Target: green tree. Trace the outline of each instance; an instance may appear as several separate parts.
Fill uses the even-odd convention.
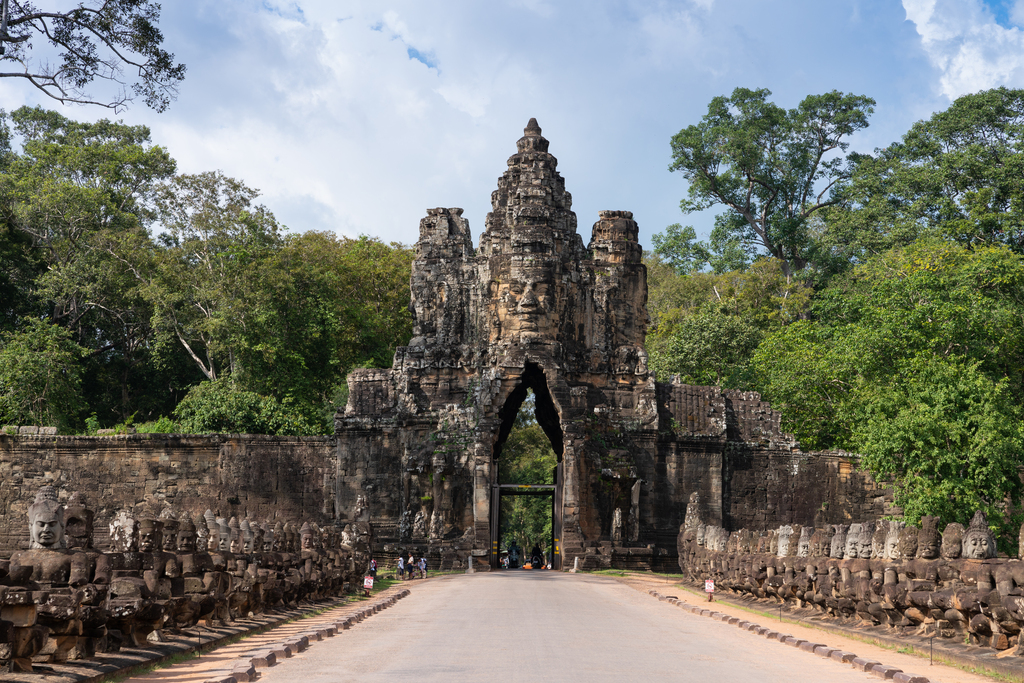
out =
[[[824,290],[814,305],[814,321],[801,321],[775,330],[760,344],[751,362],[760,392],[783,414],[784,428],[794,433],[806,448],[843,448],[863,455],[865,463],[880,480],[893,479],[900,500],[912,518],[928,513],[963,522],[979,507],[991,511],[1020,495],[1020,481],[1015,471],[1020,450],[1020,411],[1024,390],[1024,258],[1004,245],[966,247],[939,239],[922,240],[867,260]]]
[[[165,231],[159,238],[161,249],[157,252],[155,268],[151,277],[140,274],[146,285],[145,292],[155,310],[160,347],[166,354],[176,341],[206,378],[212,380],[225,370],[241,379],[245,372],[238,354],[239,340],[249,332],[253,315],[252,294],[263,286],[261,277],[266,274],[260,263],[279,249],[282,242],[278,222],[266,207],[253,204],[259,192],[217,171],[198,174],[176,176],[162,187],[156,198],[160,224]]]
[[[664,233],[657,233],[651,238],[655,253],[681,274],[685,274],[702,271],[709,268],[714,273],[720,273],[745,270],[757,257],[757,249],[755,243],[741,236],[746,232],[729,223],[729,216],[721,215],[716,217],[714,227],[707,242],[697,241],[695,229],[691,226],[682,227],[679,223],[668,226]]]
[[[982,370],[980,362],[968,362],[962,357],[924,353],[905,360],[886,382],[866,382],[856,387],[847,406],[854,426],[850,443],[877,478],[893,482],[896,504],[902,507],[908,522],[916,524],[925,513],[967,525],[975,510],[983,510],[992,524],[1016,535],[1019,519],[1015,526],[1005,516],[1007,502],[1017,509],[1021,499],[1020,455],[1023,445],[1021,404],[1004,379],[996,381]]]
[[[62,103],[93,104],[120,111],[137,97],[142,97],[146,105],[162,112],[176,96],[178,84],[184,79],[185,65],[174,63],[174,55],[162,49],[163,36],[157,27],[161,8],[158,3],[145,0],[82,0],[73,7],[40,8],[23,0],[5,0],[3,25],[0,29],[0,63],[9,62],[19,65],[15,71],[0,73],[1,78],[23,78],[48,96]],[[57,51],[59,59],[53,60],[45,55],[40,58],[32,58],[32,39],[44,42]],[[87,89],[97,78],[112,87],[113,91],[92,95]]]
[[[24,424],[54,426],[66,433],[73,424],[82,405],[80,382],[81,366],[79,361],[85,350],[75,343],[66,329],[37,319],[27,318],[24,329],[3,334],[0,338],[0,421],[9,424]]]
[[[780,260],[787,277],[814,261],[816,245],[810,239],[808,221],[815,213],[840,201],[840,189],[850,176],[850,168],[841,154],[849,147],[846,138],[867,126],[875,101],[867,97],[837,92],[807,96],[796,108],[788,111],[766,100],[771,91],[736,88],[730,97],[714,97],[701,123],[683,129],[671,139],[673,162],[668,169],[680,172],[689,183],[688,197],[679,204],[685,215],[721,204],[728,210],[722,222],[723,231],[742,245],[756,241],[768,254]]]
[[[80,123],[40,108],[22,108],[10,115],[19,145],[0,166],[0,211],[11,231],[9,239],[0,241],[14,248],[12,266],[27,298],[22,298],[21,310],[27,313],[26,305],[71,331],[77,344],[89,350],[83,358],[83,393],[90,406],[106,423],[119,421],[138,411],[159,413],[170,409],[169,393],[156,396],[148,388],[165,380],[149,370],[153,334],[151,325],[152,311],[139,289],[133,269],[141,267],[137,258],[127,258],[126,244],[149,259],[153,246],[145,230],[154,215],[150,207],[154,185],[174,172],[174,162],[163,148],[151,144],[148,128],[107,121]],[[23,279],[31,271],[32,282]]]
[[[208,433],[235,433],[281,435],[298,435],[324,433],[321,426],[308,422],[302,413],[270,396],[264,396],[239,388],[228,376],[203,382],[194,387],[178,405],[174,412],[183,433],[203,434]]]
[[[850,155],[855,168],[849,185],[842,193],[844,201],[827,211],[827,244],[848,260],[861,261],[895,246],[903,246],[924,235],[942,236],[964,244],[1005,244],[1024,254],[1024,91],[999,88],[959,97],[948,109],[916,123],[901,140],[871,155]]]
[[[758,259],[744,271],[681,274],[665,267],[662,262],[649,259],[649,309],[653,324],[646,340],[651,369],[664,381],[678,373],[689,383],[721,385],[728,388],[749,389],[752,381],[749,370],[750,357],[766,333],[800,318],[807,310],[810,293],[808,287],[784,276],[781,262],[775,259]]]

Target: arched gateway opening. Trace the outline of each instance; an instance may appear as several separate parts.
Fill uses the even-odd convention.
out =
[[[520,380],[498,412],[500,423],[493,450],[492,480],[490,491],[491,550],[488,564],[494,569],[504,566],[503,555],[508,556],[511,568],[523,565],[536,546],[541,550],[545,563],[556,569],[561,569],[562,485],[562,457],[564,449],[564,436],[557,411],[542,370],[537,364],[527,362]],[[524,433],[532,427],[531,418],[546,437],[554,457],[548,472],[541,453],[536,452],[539,444],[522,434],[512,445],[517,448],[506,448],[513,431],[518,426]],[[546,508],[550,523],[543,536],[534,529],[524,537],[515,527],[524,525],[534,527],[538,512]],[[528,465],[519,461],[524,458],[531,459]],[[519,415],[525,409],[533,415]]]

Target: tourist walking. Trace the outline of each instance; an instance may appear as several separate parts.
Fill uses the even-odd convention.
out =
[[[427,576],[427,561],[425,556],[421,556],[418,566],[420,570],[421,575],[424,580]]]
[[[404,561],[402,555],[400,554],[397,561],[397,570],[398,578],[400,581],[404,579]]]
[[[416,570],[413,552],[411,550],[406,564],[410,580],[413,578],[413,572]]]

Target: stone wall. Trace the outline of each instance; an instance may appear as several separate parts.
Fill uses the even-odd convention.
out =
[[[327,522],[335,519],[336,450],[333,437],[288,437],[245,435],[161,435],[139,434],[99,437],[20,435],[0,435],[0,510],[0,557],[9,557],[13,551],[27,548],[26,512],[38,488],[52,484],[65,497],[75,490],[85,495],[96,513],[97,547],[106,551],[109,541],[105,529],[116,512],[126,510],[157,516],[165,507],[194,516],[211,509],[217,516],[264,520],[278,518]]]

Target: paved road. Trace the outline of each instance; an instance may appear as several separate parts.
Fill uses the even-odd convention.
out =
[[[522,571],[480,574],[409,582],[412,594],[392,608],[269,669],[262,669],[261,683],[415,682],[510,681],[542,682],[667,681],[798,683],[878,681],[876,677],[722,623],[692,615],[606,577],[547,572]]]

